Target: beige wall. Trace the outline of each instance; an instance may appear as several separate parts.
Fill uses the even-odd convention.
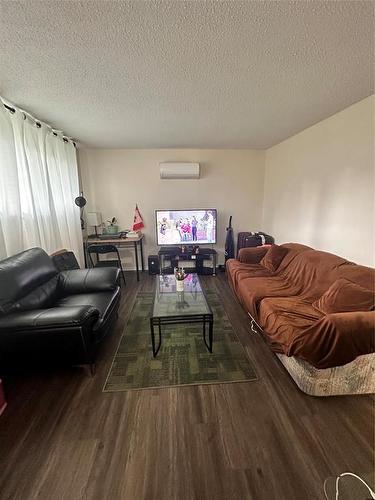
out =
[[[229,216],[233,215],[234,231],[259,230],[261,226],[264,179],[264,152],[251,150],[123,150],[79,149],[79,163],[84,194],[88,201],[86,211],[101,211],[104,219],[116,216],[122,229],[132,226],[135,205],[137,202],[145,222],[145,256],[156,252],[154,210],[166,208],[218,208],[218,243],[215,247],[219,253],[219,263],[223,262],[224,258],[223,254],[226,228]],[[197,180],[159,180],[159,163],[163,161],[176,161],[199,162],[201,166],[202,177]],[[122,256],[128,269],[134,266],[132,251],[124,251]]]
[[[374,95],[356,104],[273,147],[265,152],[248,150],[128,150],[79,149],[79,161],[83,188],[88,201],[87,209],[100,211],[105,219],[116,215],[123,229],[131,226],[135,203],[138,203],[146,224],[144,231],[146,238],[145,256],[156,251],[155,237],[154,210],[158,208],[197,208],[212,207],[218,209],[218,243],[216,247],[223,263],[225,230],[229,215],[233,215],[235,232],[261,229],[275,236],[277,243],[293,241],[338,254],[364,265],[375,266],[374,189]],[[202,178],[198,180],[160,180],[158,163],[162,161],[184,161],[199,162],[202,167]],[[122,254],[129,269],[134,265],[132,252],[127,251]]]
[[[375,266],[374,226],[374,95],[267,150],[266,159],[263,223],[264,230],[274,235],[278,243],[293,241],[303,243],[319,249],[328,251],[365,265]]]

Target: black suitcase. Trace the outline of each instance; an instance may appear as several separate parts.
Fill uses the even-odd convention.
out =
[[[237,242],[237,258],[240,249],[250,247],[255,247],[260,246],[264,244],[274,244],[274,238],[266,233],[260,232],[239,232]]]

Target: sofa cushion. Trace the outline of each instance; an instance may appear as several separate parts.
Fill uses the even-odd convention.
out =
[[[271,245],[271,246],[263,258],[260,262],[261,265],[273,273],[277,270],[283,259],[288,252],[286,248],[276,245]]]
[[[268,251],[272,245],[265,245],[261,246],[248,248],[244,248],[240,249],[238,256],[238,260],[242,263],[251,264],[259,264],[259,263]]]
[[[345,259],[327,252],[312,250],[308,250],[298,254],[282,272],[278,271],[282,275],[290,282],[300,285],[303,291],[305,298],[313,302],[319,298],[332,284],[339,276],[337,275],[339,268],[352,267],[352,264]],[[282,262],[280,267],[284,267]]]
[[[308,302],[304,300],[299,296],[291,296],[289,297],[272,297],[263,299],[259,304],[258,322],[266,334],[270,344],[278,352],[286,352],[296,336],[302,331],[307,328],[313,323],[322,317],[322,313],[318,311]]]
[[[301,291],[301,285],[290,283],[282,276],[275,275],[266,278],[260,277],[245,278],[239,281],[237,292],[241,302],[244,306],[247,312],[258,322],[258,306],[261,300],[267,297],[286,297],[299,295]]]
[[[340,278],[334,282],[324,294],[317,300],[312,303],[313,307],[325,314],[340,312],[361,311],[370,311],[375,309],[375,299],[374,292],[343,278]]]
[[[339,313],[324,315],[305,300],[299,296],[281,298],[277,297],[262,299],[259,309],[259,323],[273,351],[291,356],[297,356],[307,361],[317,368],[323,369],[348,363],[358,356],[374,352],[374,341],[373,328],[375,317],[375,312],[355,312]]]
[[[105,291],[114,291],[118,286],[120,269],[116,267],[99,268],[79,269],[67,270],[60,272],[59,279],[59,292],[61,296],[65,296],[75,294],[91,293]]]
[[[8,303],[4,309],[9,313],[14,313],[37,309],[43,309],[53,307],[53,306],[59,295],[58,290],[59,275],[57,275],[38,286],[29,293],[21,298],[11,303]]]
[[[269,277],[273,275],[270,271],[259,264],[245,264],[235,259],[229,259],[226,264],[226,270],[231,284],[234,290],[237,291],[237,288],[240,281],[245,278],[265,277]]]
[[[352,361],[358,356],[364,355],[374,352],[375,348],[375,339],[374,335],[375,319],[375,311],[353,311],[355,312],[335,313],[322,315],[320,319],[312,323],[310,327],[301,330],[299,334],[295,336],[289,347],[285,352],[288,356],[296,356],[307,361],[317,368],[322,369],[343,365]]]
[[[0,264],[0,316],[11,312],[20,299],[29,295],[29,300],[23,301],[24,309],[35,307],[44,307],[49,300],[48,294],[54,294],[57,286],[57,280],[52,279],[59,274],[52,261],[45,251],[39,248],[34,248],[25,251],[1,261]],[[48,282],[51,282],[45,287],[40,287]]]
[[[81,306],[63,307],[55,307],[43,309],[38,309],[25,311],[15,314],[10,314],[0,318],[0,335],[4,333],[8,334],[12,332],[24,332],[29,331],[30,335],[34,334],[38,336],[43,328],[49,330],[54,329],[56,332],[65,327],[80,326],[89,321],[96,321],[98,317],[98,311],[93,307],[89,305],[79,305]]]
[[[371,290],[375,293],[375,269],[365,266],[355,264],[348,262],[347,265],[340,266],[337,270],[337,279],[344,278],[365,288]]]
[[[257,278],[261,277],[268,278],[276,274],[264,267],[260,263],[256,264],[250,264],[242,262],[236,259],[229,259],[226,263],[226,272],[230,283],[235,292],[238,294],[238,287],[241,280],[249,278]],[[293,243],[287,243],[282,245],[288,252],[282,261],[277,271],[277,274],[281,274],[301,252],[311,250],[311,248],[304,245]],[[249,248],[243,249],[245,258],[248,250],[250,255],[252,251],[257,251],[257,248]],[[269,249],[269,246],[264,246],[259,248],[261,248],[263,252]]]
[[[278,274],[283,272],[286,268],[290,266],[292,262],[297,256],[303,252],[308,251],[313,249],[305,245],[293,243],[287,243],[280,245],[283,248],[287,249],[288,251],[284,258],[282,260],[277,270]]]

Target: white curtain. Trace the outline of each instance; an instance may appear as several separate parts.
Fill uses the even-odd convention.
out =
[[[49,253],[64,248],[73,251],[82,266],[83,263],[83,247],[80,223],[80,212],[74,201],[79,194],[79,182],[75,147],[71,141],[64,141],[61,134],[54,135],[51,128],[43,124],[39,127],[21,111],[17,110],[13,113],[6,109],[0,98],[0,260],[28,248],[39,246]]]

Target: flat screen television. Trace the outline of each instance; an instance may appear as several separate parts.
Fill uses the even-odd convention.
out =
[[[217,236],[217,213],[216,209],[199,209],[195,210],[187,209],[181,209],[177,210],[156,210],[156,223],[157,245],[161,246],[165,245],[198,244],[215,244]]]

